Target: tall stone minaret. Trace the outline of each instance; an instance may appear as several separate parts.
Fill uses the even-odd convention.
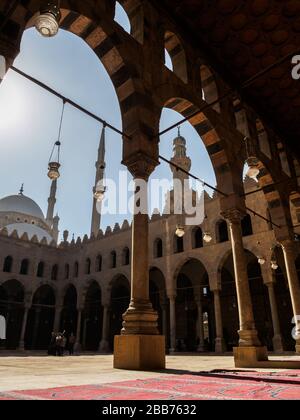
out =
[[[184,137],[181,136],[180,131],[180,127],[178,130],[178,136],[174,139],[173,144],[174,145],[173,150],[173,156],[171,162],[175,164],[186,171],[189,172],[191,168],[191,159],[187,155],[186,141]],[[180,180],[183,184],[184,180],[190,179],[188,175],[181,171],[176,169],[175,167],[171,165],[171,169],[173,174],[173,179]]]
[[[98,159],[96,163],[96,172],[94,192],[95,194],[98,183],[104,180],[106,164],[105,161],[105,125],[103,128],[101,135],[99,147],[98,152]],[[92,217],[91,228],[91,235],[97,236],[99,232],[100,228],[101,220],[101,203],[97,202],[97,200],[94,196],[93,203]]]
[[[48,199],[48,206],[47,213],[47,217],[46,219],[49,226],[52,227],[54,219],[54,210],[56,202],[57,183],[57,179],[53,180],[52,179],[50,191],[50,195]]]

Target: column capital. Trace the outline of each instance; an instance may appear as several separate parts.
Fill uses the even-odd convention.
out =
[[[175,293],[167,293],[167,296],[170,301],[175,301],[177,296]]]
[[[245,216],[246,214],[245,212],[239,209],[235,208],[231,208],[221,212],[221,214],[224,218],[225,219],[229,221],[229,223],[234,224],[239,224]]]
[[[159,164],[158,160],[155,159],[142,152],[140,152],[133,155],[122,162],[128,169],[135,179],[140,178],[138,179],[143,179],[147,181],[154,170]]]
[[[295,243],[291,238],[287,238],[289,239],[282,240],[279,242],[282,247],[283,250],[287,252],[295,252]]]

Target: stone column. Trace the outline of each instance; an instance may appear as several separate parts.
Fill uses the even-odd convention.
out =
[[[218,353],[224,353],[226,350],[226,344],[224,340],[223,333],[222,311],[221,308],[220,291],[219,289],[215,289],[214,291],[213,289],[214,299],[214,307],[215,319],[216,331],[215,348],[215,352]]]
[[[55,315],[53,327],[53,331],[57,333],[60,332],[60,325],[61,317],[62,307],[63,306],[59,305],[55,307]]]
[[[25,336],[27,323],[30,307],[30,305],[25,305],[24,308],[24,312],[22,324],[20,339],[19,344],[19,350],[25,351]]]
[[[243,243],[241,224],[244,214],[236,209],[232,209],[223,213],[224,218],[228,220],[229,224],[234,265],[236,289],[238,301],[239,317],[240,328],[239,332],[239,347],[259,347],[261,346],[255,325],[250,289],[248,278],[246,258]]]
[[[135,185],[134,206],[134,211],[132,231],[131,274],[131,300],[129,308],[123,316],[123,328],[120,336],[115,336],[114,355],[114,368],[141,370],[144,369],[160,369],[165,367],[165,341],[164,337],[159,335],[158,326],[158,314],[154,310],[150,301],[149,292],[149,237],[148,194],[147,190],[149,177],[158,163],[157,161],[142,153],[136,153],[124,162],[133,176]]]
[[[175,295],[171,295],[170,297],[169,295],[170,307],[170,346],[169,352],[172,353],[176,352],[176,297]]]
[[[290,292],[292,305],[293,309],[294,319],[294,324],[296,324],[294,331],[294,336],[296,343],[296,352],[300,354],[300,285],[297,271],[295,263],[295,243],[290,239],[281,242],[282,247],[285,261],[287,275]]]
[[[83,310],[80,306],[78,309],[77,320],[76,341],[75,344],[74,349],[76,352],[80,352],[81,350],[81,343],[80,339],[81,331],[82,311]]]
[[[33,350],[35,349],[36,345],[36,344],[38,333],[40,321],[40,317],[42,309],[41,307],[37,307],[35,310],[35,320],[33,330],[33,337],[32,344]]]
[[[205,351],[204,332],[203,317],[203,313],[202,296],[198,296],[197,298],[197,302],[198,318],[198,328],[199,344],[197,350],[199,352],[203,352]]]
[[[132,228],[131,276],[131,300],[129,308],[122,318],[124,319],[123,326],[122,335],[158,335],[158,314],[153,309],[149,296],[149,247],[148,243],[149,231],[148,200],[148,194],[147,189],[149,176],[153,171],[157,162],[150,161],[146,156],[139,156],[139,160],[127,162],[128,169],[133,174],[135,186],[134,207],[134,212]]]
[[[102,338],[100,342],[99,348],[99,352],[102,353],[109,353],[110,350],[109,345],[109,304],[104,304],[103,307],[103,319],[102,334]]]
[[[270,304],[272,319],[274,333],[273,342],[274,351],[277,352],[283,352],[283,342],[282,338],[280,325],[278,311],[277,303],[274,288],[274,282],[270,282],[266,284],[266,285],[268,289],[268,292]]]

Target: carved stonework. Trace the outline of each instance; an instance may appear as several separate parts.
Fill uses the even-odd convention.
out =
[[[235,224],[240,223],[245,216],[245,213],[238,209],[232,208],[234,209],[229,209],[221,213],[222,217],[227,220],[229,221],[229,223]]]
[[[159,164],[159,162],[143,153],[138,153],[125,160],[123,163],[128,169],[135,179],[141,179],[148,180],[148,179],[152,173]]]

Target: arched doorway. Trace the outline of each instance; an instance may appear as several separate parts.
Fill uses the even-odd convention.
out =
[[[130,287],[129,282],[125,276],[120,275],[112,281],[111,297],[111,301],[110,324],[110,330],[109,343],[112,350],[114,347],[114,339],[115,335],[120,335],[122,328],[123,319],[123,315],[127,310],[129,306],[130,300]]]
[[[165,335],[166,339],[166,346],[168,345],[169,337],[169,309],[168,300],[166,294],[166,288],[165,279],[163,273],[157,268],[151,268],[149,274],[149,288],[150,300],[152,304],[153,308],[158,314],[158,328],[161,335]]]
[[[238,346],[239,339],[238,335],[239,325],[238,304],[236,291],[232,253],[230,253],[225,260],[225,261],[221,268],[221,291],[220,295],[221,299],[221,304],[223,327],[223,334],[226,347],[227,351],[232,351],[233,347]]]
[[[177,350],[182,351],[198,351],[201,346],[201,351],[212,351],[214,347],[215,335],[215,326],[213,300],[209,288],[208,276],[205,268],[199,260],[191,259],[182,266],[177,276],[176,318],[176,334]]]
[[[18,348],[21,331],[24,312],[24,290],[22,285],[18,281],[14,280],[9,280],[0,286],[0,315],[4,316],[6,320],[6,340],[4,344],[6,349],[13,350]]]
[[[256,256],[248,251],[245,252],[248,260],[248,267],[247,267],[252,301],[255,324],[258,332],[258,336],[262,345],[267,347],[269,351],[273,351],[273,344],[272,339],[274,335],[271,311],[267,287],[264,285],[261,271],[261,267],[259,264]]]
[[[63,308],[61,315],[60,330],[65,332],[66,337],[73,333],[76,336],[77,320],[77,293],[76,289],[73,285],[69,285],[65,293]]]
[[[29,314],[26,332],[25,343],[26,348],[37,350],[44,350],[48,348],[51,338],[51,334],[53,330],[53,326],[55,313],[55,294],[53,288],[47,285],[42,285],[35,293],[33,297],[32,306],[29,312]]]
[[[255,322],[259,338],[262,344],[272,350],[273,346],[272,340],[273,332],[271,312],[267,288],[263,282],[260,265],[258,264],[257,257],[249,251],[245,250],[249,283]],[[239,337],[238,335],[239,325],[238,302],[237,297],[232,253],[230,252],[226,258],[221,268],[221,302],[224,340],[228,351],[232,351],[233,347],[239,346]]]
[[[292,306],[290,292],[286,274],[285,269],[285,263],[283,253],[281,248],[276,248],[275,252],[277,261],[279,266],[275,273],[275,279],[276,281],[274,287],[278,311],[283,347],[284,351],[295,351],[295,342],[292,336],[292,320],[294,316]],[[296,267],[298,263],[296,259]]]
[[[102,320],[103,316],[102,299],[100,286],[94,280],[90,285],[86,293],[85,305],[83,313],[82,332],[82,346],[85,351],[90,351],[94,352],[98,350],[100,341],[102,336]]]

